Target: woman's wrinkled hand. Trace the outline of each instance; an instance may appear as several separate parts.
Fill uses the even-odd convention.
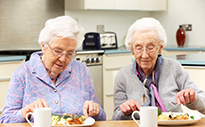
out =
[[[195,101],[196,97],[195,96],[195,92],[193,88],[187,88],[189,89],[182,90],[176,94],[178,95],[176,97],[177,104],[181,104],[185,105],[194,101]]]
[[[83,108],[83,114],[88,117],[91,117],[99,114],[100,110],[100,108],[99,104],[95,103],[92,101],[85,101]]]
[[[139,111],[141,106],[136,100],[129,100],[120,105],[120,110],[125,114],[123,115],[127,115],[127,116],[131,114],[133,112],[137,110]]]
[[[43,99],[39,99],[29,104],[23,108],[22,107],[22,112],[21,112],[24,119],[26,120],[26,114],[30,112],[33,112],[35,108],[48,108],[49,106],[45,100]]]

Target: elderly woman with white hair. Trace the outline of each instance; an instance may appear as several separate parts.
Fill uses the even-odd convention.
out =
[[[45,25],[45,27],[41,30],[38,41],[41,46],[42,51],[36,52],[32,54],[30,60],[26,62],[16,70],[13,74],[9,85],[8,92],[5,105],[0,119],[0,123],[11,123],[26,122],[26,114],[29,112],[33,112],[35,108],[48,107],[52,108],[52,113],[57,113],[61,114],[66,113],[72,114],[76,113],[80,115],[84,115],[92,117],[96,120],[105,120],[106,118],[105,113],[99,103],[95,92],[91,76],[89,72],[87,67],[82,63],[73,59],[76,55],[75,49],[80,46],[84,38],[84,31],[83,27],[79,26],[75,20],[69,16],[61,16],[56,18],[48,20]],[[29,119],[33,122],[33,116]]]
[[[114,87],[114,100],[115,106],[113,118],[115,120],[130,120],[132,112],[139,110],[141,106],[155,106],[159,108],[163,112],[170,112],[168,111],[181,112],[182,110],[180,104],[186,105],[188,108],[200,111],[201,113],[205,113],[205,92],[199,89],[190,79],[187,72],[183,68],[180,63],[176,61],[171,59],[165,58],[160,55],[167,40],[166,34],[164,29],[161,25],[160,22],[153,18],[143,18],[136,21],[129,29],[126,37],[125,44],[132,52],[135,58],[133,64],[126,66],[119,71],[116,77]],[[174,102],[171,107],[169,102]],[[135,117],[139,117],[136,113]]]

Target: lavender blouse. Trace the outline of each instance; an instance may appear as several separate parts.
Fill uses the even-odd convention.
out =
[[[89,100],[99,104],[94,88],[91,76],[89,72],[87,67],[82,63],[73,59],[68,66],[59,76],[55,86],[50,78],[40,58],[41,52],[34,52],[29,60],[22,65],[13,73],[9,86],[6,100],[4,109],[0,118],[0,123],[11,123],[26,122],[21,114],[21,109],[27,105],[39,99],[45,99],[48,104],[51,108],[53,113],[68,113],[72,114],[74,113],[83,114],[83,105],[86,100]],[[101,107],[100,113],[96,116],[92,116],[96,120],[106,120],[106,114]],[[31,121],[33,121],[33,117],[31,117]]]

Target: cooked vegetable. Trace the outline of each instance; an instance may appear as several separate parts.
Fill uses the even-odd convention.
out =
[[[162,114],[162,112],[158,107],[158,116]]]
[[[52,115],[51,119],[52,121],[52,126],[56,125],[61,119],[61,117],[56,115]]]
[[[188,113],[185,114],[175,115],[171,112],[168,113],[170,114],[162,114],[158,116],[158,120],[187,120],[191,119],[189,118],[194,119],[193,116],[190,116],[190,118]]]
[[[56,115],[52,115],[52,126],[59,126],[68,125],[72,125],[83,124],[85,120],[87,117],[83,115],[74,114],[70,114],[64,113],[64,114],[60,116]]]
[[[194,120],[194,116],[190,116],[190,118]]]

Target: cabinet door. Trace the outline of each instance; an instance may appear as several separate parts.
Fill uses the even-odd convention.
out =
[[[0,72],[4,72],[5,73],[0,73],[0,80],[7,78],[10,78],[12,74],[14,71],[15,70],[22,64],[25,62],[23,61],[13,61],[11,62],[0,62]]]
[[[140,10],[155,11],[160,11],[168,9],[167,8],[167,0],[139,0],[139,6],[140,4],[139,9]]]
[[[113,9],[114,7],[114,0],[85,0],[85,9]]]
[[[9,80],[5,81],[7,80],[3,81],[0,81],[0,98],[1,96],[0,101],[0,112],[2,112],[4,107],[6,97],[8,89],[9,84]]]
[[[6,62],[0,62],[0,73],[1,71],[0,76],[0,111],[1,113],[4,107],[6,97],[7,93],[10,80],[11,77],[13,72],[21,65],[24,63],[24,60],[20,61],[16,61]]]
[[[107,120],[111,120],[113,115],[114,109],[114,101],[113,97],[114,91],[114,83],[115,77],[120,69],[125,66],[131,64],[134,58],[132,54],[130,52],[129,54],[125,54],[109,55],[103,55],[103,107],[106,114]]]
[[[65,0],[65,9],[88,9],[101,10],[106,9],[104,10],[108,9],[110,10],[114,8],[114,0]]]
[[[115,0],[114,3],[114,8],[118,10],[138,10],[139,8],[139,0]]]
[[[134,10],[157,11],[166,10],[167,6],[167,0],[65,0],[65,9],[83,9],[106,10]]]

